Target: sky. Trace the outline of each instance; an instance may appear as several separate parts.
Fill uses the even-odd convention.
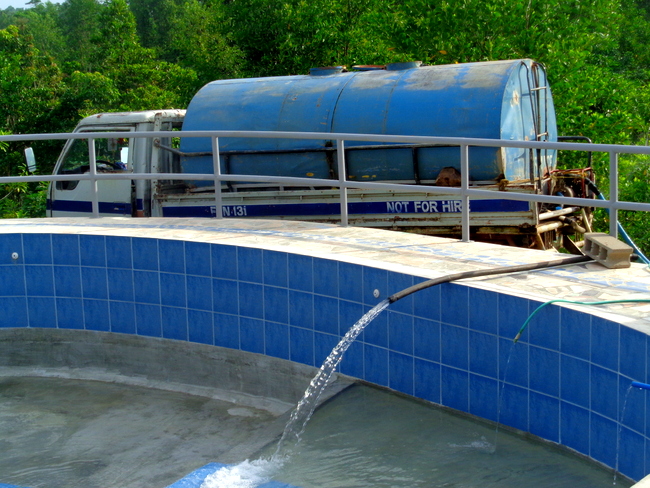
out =
[[[26,4],[28,0],[0,0],[0,10],[3,10],[11,6],[15,8],[26,8],[27,6]],[[63,1],[61,0],[49,0],[53,3],[60,3]]]

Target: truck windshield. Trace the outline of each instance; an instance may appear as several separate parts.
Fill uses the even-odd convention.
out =
[[[128,163],[129,139],[121,138],[114,138],[107,137],[94,139],[97,169],[98,172],[116,172],[128,170]],[[81,174],[89,172],[89,164],[88,139],[76,139],[69,145],[63,160],[59,167],[58,174]],[[73,190],[77,185],[79,181],[60,181],[56,183],[57,190]]]

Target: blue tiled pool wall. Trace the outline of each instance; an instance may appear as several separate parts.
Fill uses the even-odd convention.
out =
[[[117,332],[190,341],[233,348],[319,366],[348,328],[381,299],[422,280],[411,276],[352,264],[273,251],[197,242],[92,235],[0,234],[0,304],[0,327],[53,327]],[[630,381],[648,381],[647,335],[605,319],[555,306],[546,307],[532,322],[520,341],[513,347],[512,338],[538,302],[457,284],[445,284],[419,292],[396,303],[372,322],[347,353],[340,367],[343,373],[507,425],[568,446],[613,468],[618,462],[620,472],[637,481],[650,471],[649,421],[645,390],[629,390]],[[372,296],[379,289],[380,299]]]

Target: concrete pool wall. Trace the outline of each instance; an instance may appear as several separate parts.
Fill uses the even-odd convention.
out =
[[[290,240],[297,230],[270,231],[266,223],[240,239],[247,224],[231,229],[227,238],[201,240],[198,232],[184,235],[181,223],[162,222],[144,230],[149,237],[134,236],[133,229],[145,229],[126,220],[100,219],[83,224],[20,224],[0,228],[0,328],[53,328],[107,332],[192,342],[240,350],[318,367],[348,328],[382,298],[429,277],[429,271],[385,265],[360,248],[356,258],[337,259],[334,248],[350,237],[333,238],[334,226],[302,226],[314,235],[327,235],[333,251],[315,256],[321,237],[302,254],[277,240],[265,242],[265,235]],[[645,390],[628,391],[631,381],[648,382],[648,338],[640,326],[628,327],[630,321],[575,308],[550,306],[543,310],[513,349],[512,340],[525,319],[543,299],[496,289],[489,280],[440,285],[417,293],[388,307],[365,331],[347,353],[339,369],[342,373],[503,424],[566,446],[605,465],[618,468],[621,473],[637,481],[650,471],[650,424]],[[207,227],[200,232],[207,235],[221,230]],[[424,237],[432,243],[448,244],[439,239]],[[354,244],[363,244],[357,232]]]

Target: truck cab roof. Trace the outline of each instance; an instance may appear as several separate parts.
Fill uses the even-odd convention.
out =
[[[165,120],[181,122],[184,118],[186,110],[182,109],[165,109],[163,110],[153,110],[129,112],[123,112],[101,113],[88,116],[81,120],[77,126],[76,131],[83,127],[143,123],[153,123],[158,116]]]

